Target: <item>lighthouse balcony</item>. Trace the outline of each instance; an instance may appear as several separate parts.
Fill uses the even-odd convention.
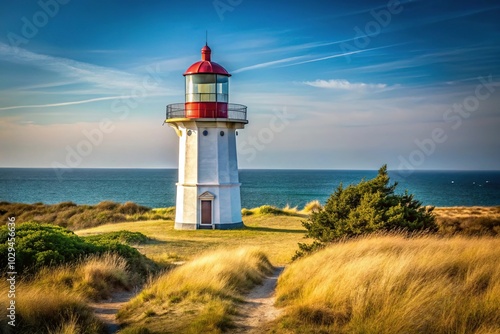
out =
[[[198,119],[196,120],[204,119],[211,120],[215,119],[219,120],[222,119],[233,122],[248,123],[247,118],[247,107],[243,105],[239,104],[212,102],[206,102],[200,103],[194,102],[189,102],[185,103],[176,103],[167,105],[166,110],[166,122],[171,122],[178,119]]]

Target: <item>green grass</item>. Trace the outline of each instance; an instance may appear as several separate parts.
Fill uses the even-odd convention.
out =
[[[208,250],[231,247],[244,246],[257,247],[269,256],[269,258],[274,264],[281,265],[289,263],[297,248],[297,243],[303,241],[305,230],[301,225],[302,217],[292,216],[258,215],[243,216],[245,228],[236,230],[202,230],[192,231],[174,230],[174,221],[145,221],[109,224],[89,229],[79,230],[74,233],[81,236],[87,236],[124,230],[141,233],[154,240],[153,242],[136,246],[144,254],[155,261],[162,262],[183,261],[195,258],[200,254]]]

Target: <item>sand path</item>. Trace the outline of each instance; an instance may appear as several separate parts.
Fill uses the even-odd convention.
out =
[[[244,303],[239,310],[240,315],[235,320],[235,329],[230,331],[233,333],[238,334],[247,333],[251,333],[256,334],[265,332],[263,326],[268,322],[273,320],[278,317],[281,311],[274,306],[275,298],[275,290],[278,277],[283,271],[284,267],[277,267],[271,276],[265,278],[262,284],[252,289],[245,299]]]
[[[102,321],[103,321],[107,328],[109,333],[113,334],[117,332],[120,328],[120,327],[116,319],[116,315],[119,309],[123,306],[132,298],[139,292],[135,289],[132,291],[123,291],[115,293],[112,295],[111,299],[99,302],[93,303],[88,304],[94,311],[97,317]]]

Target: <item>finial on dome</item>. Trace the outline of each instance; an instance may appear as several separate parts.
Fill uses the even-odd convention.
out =
[[[201,52],[202,54],[202,60],[205,61],[211,61],[211,50],[207,44],[202,48]]]

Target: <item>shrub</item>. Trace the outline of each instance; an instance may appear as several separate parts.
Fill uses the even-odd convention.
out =
[[[131,269],[145,276],[150,272],[158,269],[156,265],[134,248],[121,243],[117,239],[109,238],[97,238],[86,240],[76,235],[72,232],[64,228],[48,224],[39,224],[32,222],[18,224],[16,231],[16,269],[18,273],[33,274],[41,268],[47,266],[52,266],[77,261],[90,254],[102,254],[108,252],[116,253],[126,259]],[[8,230],[5,225],[0,228],[0,268],[4,269],[7,268],[8,255]],[[129,234],[137,237],[139,236],[134,233]]]
[[[50,266],[80,259],[83,255],[99,251],[94,245],[85,242],[79,237],[72,232],[64,228],[47,224],[39,224],[31,222],[18,225],[16,231],[16,270],[20,273],[27,271],[35,271],[44,266]],[[0,227],[0,267],[3,269],[7,267],[8,233],[6,226]]]
[[[117,241],[125,244],[132,245],[138,245],[147,243],[151,241],[147,236],[139,232],[133,232],[125,230],[111,232],[85,237],[84,238],[85,240],[95,242],[100,242],[105,241],[103,242]]]
[[[316,239],[312,244],[299,243],[299,250],[293,258],[297,258],[322,247],[327,243],[343,238],[347,238],[380,230],[386,231],[397,230],[412,231],[423,230],[436,231],[437,227],[431,207],[424,207],[407,192],[401,195],[394,193],[397,183],[390,185],[386,164],[379,169],[378,174],[373,180],[363,181],[356,185],[349,185],[345,189],[341,183],[327,201],[324,207],[317,212],[313,212],[309,219],[302,224],[307,230],[306,237]]]

